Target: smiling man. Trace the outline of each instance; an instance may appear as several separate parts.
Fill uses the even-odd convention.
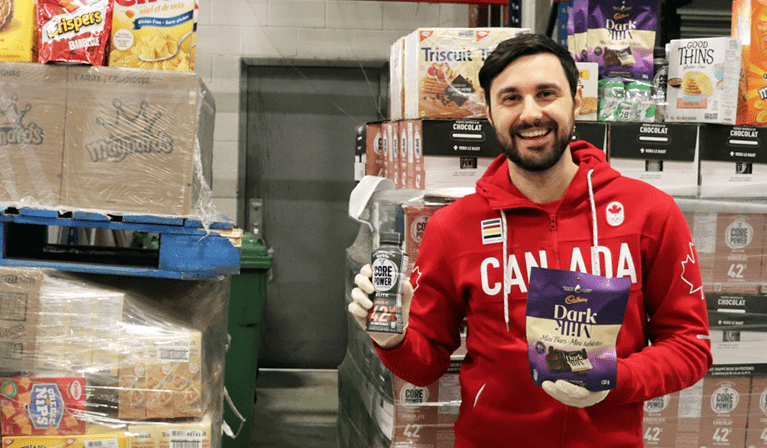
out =
[[[403,335],[369,333],[383,362],[394,374],[415,385],[426,386],[437,380],[450,367],[450,356],[461,343],[459,328],[465,317],[467,322],[466,355],[460,374],[462,402],[455,428],[455,447],[642,447],[643,402],[689,387],[702,378],[712,364],[707,317],[697,257],[686,221],[672,197],[645,183],[623,177],[609,166],[602,151],[583,141],[570,142],[582,99],[577,86],[578,72],[569,52],[547,37],[528,33],[501,43],[485,62],[479,77],[487,99],[487,113],[504,151],[477,182],[476,192],[436,211],[426,226],[410,284],[406,283],[402,310],[408,324]],[[532,267],[583,272],[599,276],[629,278],[631,286],[616,346],[617,363],[614,389],[595,391],[561,380],[543,382],[539,388],[531,377],[526,336],[526,307]],[[371,300],[370,267],[366,266],[356,278],[349,311],[363,328]]]

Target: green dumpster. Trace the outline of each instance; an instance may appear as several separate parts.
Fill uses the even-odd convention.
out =
[[[242,241],[240,264],[240,274],[232,276],[229,309],[228,331],[231,338],[230,345],[225,357],[225,386],[235,407],[245,420],[238,434],[241,420],[228,405],[225,406],[224,421],[231,426],[237,437],[224,436],[222,440],[222,448],[249,448],[253,415],[255,384],[258,365],[258,357],[263,325],[263,312],[266,299],[267,272],[272,267],[273,261],[262,240],[245,231]]]

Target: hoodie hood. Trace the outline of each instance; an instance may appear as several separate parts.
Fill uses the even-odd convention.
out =
[[[476,191],[482,197],[487,200],[491,208],[499,211],[501,220],[503,273],[504,317],[507,331],[509,331],[509,295],[511,287],[508,277],[508,239],[506,213],[507,209],[526,207],[541,207],[527,199],[510,180],[506,156],[502,154],[492,163],[483,176],[477,183]],[[586,200],[590,203],[593,244],[592,251],[599,249],[596,207],[594,196],[594,190],[619,177],[619,173],[610,167],[603,152],[594,146],[584,141],[577,141],[570,144],[570,148],[574,162],[578,165],[578,171],[568,187],[563,198],[562,204],[576,204]],[[600,275],[599,257],[593,254],[591,258],[593,260],[592,273]]]
[[[591,177],[593,188],[597,188],[621,176],[619,173],[610,167],[606,160],[604,152],[587,142],[580,140],[571,143],[570,148],[574,162],[579,165],[579,169],[567,190],[564,197],[564,201],[586,200],[589,196],[586,179],[588,172],[593,170]],[[477,181],[476,188],[477,193],[487,201],[491,208],[498,210],[534,206],[532,202],[523,195],[510,181],[506,156],[501,153],[492,163],[481,178]]]

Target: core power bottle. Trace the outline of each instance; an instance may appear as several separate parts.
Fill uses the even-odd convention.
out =
[[[405,273],[408,263],[408,258],[401,248],[401,234],[396,232],[385,232],[380,235],[380,246],[372,252],[371,263],[373,272],[372,281],[375,292],[372,298],[373,305],[368,314],[366,330],[374,332],[391,333],[403,333],[403,320],[401,311],[402,289],[402,284],[405,279]]]

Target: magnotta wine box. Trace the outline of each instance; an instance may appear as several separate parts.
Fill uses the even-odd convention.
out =
[[[67,71],[66,67],[24,63],[0,62],[0,204],[18,206],[24,205],[48,207],[52,208],[60,204],[62,162],[66,100]]]
[[[496,157],[502,152],[494,130],[487,119],[423,119],[419,120],[405,120],[399,123],[408,129],[408,139],[412,139],[411,147],[413,156],[412,162],[407,164],[407,175],[408,183],[405,188],[422,189],[456,188],[473,187]]]
[[[693,125],[650,123],[611,123],[610,128],[609,147],[610,165],[624,176],[642,180],[672,195],[697,196],[698,180],[697,145],[697,126]]]
[[[73,66],[69,68],[69,79],[62,191],[64,205],[76,208],[159,215],[190,215],[198,187],[195,166],[197,132],[205,120],[213,118],[202,114],[211,108],[201,107],[202,103],[213,100],[196,74],[157,70],[141,70],[106,67]]]
[[[700,127],[700,197],[762,197],[767,186],[767,152],[764,148],[763,144],[767,138],[767,127],[708,125]]]

